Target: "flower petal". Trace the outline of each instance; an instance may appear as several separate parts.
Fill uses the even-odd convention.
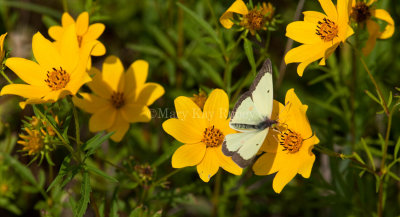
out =
[[[192,124],[191,125],[198,131],[203,132],[208,125],[203,117],[202,118],[203,114],[201,110],[190,98],[182,96],[175,98],[174,102],[177,116],[179,120],[187,122]]]
[[[92,132],[103,131],[101,130],[109,129],[114,123],[116,119],[116,114],[117,112],[111,104],[110,104],[98,111],[92,115],[89,121],[89,130]]]
[[[302,175],[305,178],[309,178],[311,173],[312,168],[315,160],[315,155],[312,155],[312,156],[308,158],[304,161],[303,161],[301,166],[299,168],[298,173]]]
[[[118,92],[116,91],[122,92],[125,84],[124,83],[123,76],[124,72],[124,68],[119,58],[115,56],[108,56],[104,62],[103,64],[102,73],[103,80],[110,86],[112,90]]]
[[[7,59],[5,65],[9,68],[20,78],[25,82],[36,86],[43,86],[47,84],[43,81],[46,79],[45,73],[40,66],[36,63],[30,60],[25,59],[23,58],[13,57]]]
[[[89,16],[88,12],[82,12],[78,17],[76,21],[76,34],[80,36],[82,36],[88,31],[89,21]]]
[[[197,165],[197,170],[200,177],[204,182],[208,182],[213,175],[215,175],[219,168],[219,161],[217,155],[216,157],[215,149],[211,148],[207,148],[204,157],[201,162]]]
[[[137,101],[137,103],[146,105],[150,105],[154,103],[153,102],[162,96],[165,92],[164,88],[160,85],[156,83],[146,83],[143,88],[140,92]]]
[[[94,74],[93,79],[92,81],[88,83],[89,88],[97,95],[103,98],[108,99],[111,97],[112,91],[111,87],[103,80],[102,73],[97,68],[93,67],[90,70],[89,74]]]
[[[7,95],[9,94],[21,96],[25,98],[40,98],[49,93],[50,89],[47,88],[42,86],[35,86],[23,84],[10,84],[3,87],[0,93],[0,95]]]
[[[225,121],[227,119],[229,111],[229,104],[228,95],[221,89],[214,89],[210,94],[208,98],[205,103],[203,111],[203,117],[211,124],[221,121]]]
[[[382,39],[386,39],[392,36],[394,32],[395,27],[394,26],[394,21],[393,19],[387,11],[382,9],[377,9],[372,12],[373,16],[374,16],[379,19],[383,20],[388,23],[387,24],[384,30],[381,34],[379,38]]]
[[[43,69],[47,71],[52,70],[53,67],[58,67],[62,66],[62,63],[60,55],[58,51],[54,45],[48,40],[44,38],[42,34],[39,32],[33,36],[32,43],[32,48],[34,56],[36,60]]]
[[[96,42],[98,42],[94,48],[93,49],[91,53],[91,55],[96,56],[101,56],[105,54],[106,53],[106,49],[104,45],[105,44],[103,44],[99,41],[96,40]]]
[[[145,82],[147,78],[149,65],[148,62],[147,62],[143,60],[137,60],[131,64],[127,71],[127,73],[132,73],[133,71],[134,79],[132,82],[134,82],[135,86],[137,89],[141,89]]]
[[[175,168],[181,168],[185,167],[198,165],[203,159],[205,155],[206,151],[206,146],[204,143],[200,142],[199,143],[191,144],[185,144],[179,147],[174,153],[172,157],[172,167]]]
[[[335,6],[332,1],[333,0],[319,0],[321,6],[328,17],[330,19],[335,22],[337,22],[338,18],[338,13]]]
[[[75,25],[71,25],[67,27],[66,27],[64,32],[62,36],[61,43],[60,51],[61,57],[64,62],[63,66],[64,66],[66,71],[69,73],[73,72],[78,62],[79,56],[79,47],[76,35],[75,29]]]
[[[234,162],[231,157],[225,156],[222,152],[222,146],[218,146],[220,147],[212,148],[208,148],[210,149],[214,149],[214,150],[219,161],[219,166],[223,169],[233,174],[237,175],[241,175],[243,170],[241,167],[240,167],[235,163]]]
[[[376,39],[379,38],[380,32],[380,26],[374,21],[369,19],[366,23],[369,36],[364,48],[362,50],[363,54],[366,55],[370,54],[370,53],[373,49],[374,48],[376,43]]]
[[[277,155],[274,153],[264,153],[257,159],[252,168],[255,174],[258,175],[268,175],[272,174],[276,172],[280,169],[281,165],[275,161],[275,159]]]
[[[163,122],[162,126],[165,132],[166,132],[177,140],[183,143],[190,143],[188,144],[196,143],[200,142],[203,138],[202,134],[204,130],[203,128],[203,131],[199,131],[196,127],[193,126],[191,122],[183,121],[178,119],[172,118]]]
[[[246,4],[241,0],[236,0],[227,10],[220,18],[219,20],[222,26],[224,26],[224,28],[230,29],[233,25],[234,24],[231,20],[233,17],[233,13],[244,15],[248,13],[248,10]]]
[[[67,26],[75,23],[75,20],[71,17],[69,13],[65,12],[64,12],[62,16],[62,26],[65,27]]]
[[[288,52],[286,53],[285,58],[285,63],[287,64],[295,62],[303,62],[310,58],[310,57],[322,52],[323,48],[323,43],[321,40],[321,43],[315,44],[311,44],[301,45],[295,48],[293,48]]]
[[[50,37],[57,41],[57,40],[61,40],[62,35],[64,30],[63,29],[61,26],[53,26],[49,28],[48,33]]]
[[[273,188],[275,192],[279,194],[286,185],[294,178],[297,173],[297,172],[294,168],[289,166],[290,167],[286,167],[278,172],[275,176],[273,182]]]
[[[122,115],[122,116],[126,121],[131,123],[138,122],[149,122],[151,119],[151,113],[148,107],[144,105],[136,104],[128,104],[119,109]]]
[[[352,31],[352,28],[348,25],[349,23],[349,9],[351,6],[349,0],[338,0],[337,3],[338,22],[337,22],[339,30],[338,35],[339,39],[343,42],[345,42],[347,38],[348,37],[349,37],[348,31]]]
[[[97,40],[101,35],[104,31],[105,29],[105,25],[101,23],[96,23],[91,25],[90,25],[87,32],[84,37],[84,40]]]
[[[116,132],[110,137],[113,141],[117,142],[120,142],[123,138],[126,133],[129,129],[130,124],[124,120],[124,119],[120,113],[117,113],[115,121],[112,127],[107,130],[109,132]]]
[[[328,18],[325,14],[315,11],[305,11],[304,13],[303,11],[304,17],[304,21],[312,23],[316,25],[317,25],[319,21],[323,20],[324,18]],[[316,26],[315,27],[316,29]]]
[[[96,96],[92,94],[85,93],[81,93],[79,94],[83,97],[81,98],[75,96],[72,98],[74,105],[75,105],[86,112],[94,114],[92,113],[94,113],[98,111],[107,106],[110,102],[100,97]]]
[[[303,21],[297,21],[291,23],[287,25],[286,32],[286,36],[300,43],[307,44],[313,44],[318,43],[322,41],[320,37],[319,36],[315,34],[316,30],[316,25],[312,23]]]

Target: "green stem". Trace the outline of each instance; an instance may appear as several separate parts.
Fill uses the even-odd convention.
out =
[[[80,135],[79,118],[78,113],[76,107],[75,107],[71,97],[68,97],[68,101],[69,101],[72,107],[74,119],[76,132],[76,139],[77,147],[78,151],[80,151],[80,147],[82,143],[80,139]]]
[[[153,185],[156,186],[158,185],[165,180],[179,172],[182,171],[183,168],[178,168],[180,169],[177,169],[164,176],[155,182],[154,183]]]
[[[8,76],[6,75],[4,71],[4,67],[2,67],[0,71],[1,75],[6,79],[9,84],[13,84],[14,82],[10,80]]]
[[[212,216],[218,216],[218,209],[220,193],[221,183],[221,171],[220,169],[217,173],[216,177],[215,186],[214,184],[213,201],[212,199],[213,205]]]
[[[62,0],[62,3],[64,12],[68,12],[68,5],[67,0]]]

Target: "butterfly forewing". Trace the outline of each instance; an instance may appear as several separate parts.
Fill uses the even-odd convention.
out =
[[[241,96],[235,106],[232,112],[230,123],[229,122],[230,127],[238,131],[245,132],[252,131],[251,126],[254,126],[258,124],[263,121],[263,118],[262,118],[257,110],[253,101],[251,98],[251,92],[247,92]]]
[[[273,105],[272,107],[273,99],[273,94],[272,71],[272,67],[269,59],[264,62],[262,69],[259,72],[253,83],[250,88],[250,91],[252,91],[252,99],[256,108],[262,118],[270,118],[271,116]]]

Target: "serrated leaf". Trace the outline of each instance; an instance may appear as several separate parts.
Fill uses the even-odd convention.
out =
[[[86,212],[87,207],[90,200],[90,194],[91,190],[89,173],[86,171],[84,171],[82,177],[81,191],[80,193],[81,197],[74,209],[75,216],[80,217],[82,217]]]
[[[246,38],[244,38],[244,50],[250,65],[253,73],[256,74],[256,65],[253,52],[252,42],[250,41]]]
[[[363,138],[361,139],[361,143],[367,155],[371,165],[374,171],[375,171],[375,165],[372,154],[371,153],[368,146]]]
[[[55,178],[52,182],[47,189],[47,192],[51,190],[51,188],[52,188],[59,183],[60,183],[64,176],[68,173],[69,169],[70,160],[71,160],[70,156],[66,156],[63,161],[60,167],[58,175]]]
[[[90,165],[86,165],[87,170],[96,174],[113,182],[119,183],[118,182],[118,180],[111,176],[99,169],[95,167]]]
[[[98,134],[93,137],[89,140],[87,141],[83,147],[84,150],[87,151],[85,155],[85,157],[88,157],[95,153],[96,150],[100,147],[103,142],[107,140],[110,136],[114,134],[114,132],[110,132],[103,136],[100,134]]]

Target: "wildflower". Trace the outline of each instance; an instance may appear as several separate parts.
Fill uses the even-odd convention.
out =
[[[24,146],[22,150],[23,151],[27,151],[28,153],[28,155],[35,155],[40,153],[44,146],[43,138],[44,140],[44,138],[40,131],[35,129],[24,128],[24,129],[27,134],[25,136],[24,134],[20,134],[20,138],[23,140],[19,140],[17,143],[22,145]]]
[[[368,55],[374,47],[377,39],[385,39],[389,38],[393,35],[394,31],[394,20],[386,10],[380,9],[376,9],[371,5],[377,0],[370,0],[368,3],[363,1],[356,0],[352,0],[351,18],[357,23],[362,25],[366,25],[369,36],[365,46],[362,50],[364,55]],[[371,18],[373,17],[385,21],[387,24],[383,32],[380,31],[380,26]]]
[[[331,0],[319,0],[320,3],[326,15],[319,12],[311,11],[303,12],[304,16],[304,21],[296,21],[289,24],[286,29],[286,36],[298,42],[303,43],[303,45],[292,49],[286,54],[285,59],[286,64],[296,62],[300,62],[297,68],[297,73],[302,77],[304,70],[310,63],[322,58],[319,64],[321,65],[325,65],[325,61],[335,50],[341,42],[345,42],[346,39],[353,34],[353,30],[348,24],[349,19],[348,4],[348,0],[337,0],[337,7],[333,4]]]
[[[94,75],[92,82],[88,83],[89,88],[92,90],[93,94],[81,93],[82,99],[74,96],[73,100],[74,104],[86,112],[93,114],[90,119],[89,124],[89,131],[94,132],[105,130],[109,132],[116,131],[110,138],[117,142],[121,141],[123,137],[129,128],[129,123],[142,122],[149,122],[151,118],[151,114],[148,106],[164,94],[164,88],[160,85],[156,83],[145,83],[148,72],[148,63],[143,60],[138,60],[132,63],[125,74],[124,68],[119,58],[115,56],[108,56],[103,64],[102,73],[97,68],[92,67],[91,71]]]
[[[134,168],[135,170],[138,174],[141,180],[145,182],[151,181],[154,173],[154,169],[147,163],[145,164],[137,165],[136,164]]]
[[[267,137],[266,141],[261,148],[262,151],[267,152],[260,156],[253,166],[253,169],[256,175],[267,175],[277,173],[274,178],[273,183],[273,188],[275,192],[280,193],[284,186],[292,180],[297,173],[301,174],[304,178],[309,178],[313,164],[315,160],[315,155],[311,152],[314,145],[319,143],[318,138],[312,133],[310,125],[307,118],[306,113],[308,106],[302,104],[292,89],[287,91],[285,101],[286,106],[275,102],[273,114],[273,118],[278,118],[280,125],[278,130],[271,130]]]
[[[7,35],[7,33],[5,33],[1,35],[0,38],[0,64],[2,63],[5,56],[4,42],[5,38]]]
[[[59,50],[48,40],[43,37],[39,32],[34,35],[32,41],[33,54],[37,62],[21,58],[8,58],[5,65],[12,70],[24,81],[29,84],[11,84],[4,87],[1,91],[0,95],[12,94],[21,96],[28,99],[20,104],[23,109],[26,104],[36,104],[48,102],[54,102],[68,95],[75,95],[76,93],[83,84],[91,80],[89,76],[86,72],[86,68],[90,52],[94,46],[94,42],[86,44],[83,52],[79,52],[78,42],[75,36],[75,25],[70,25],[63,34],[63,39]]]
[[[106,52],[106,48],[101,42],[97,40],[105,30],[105,25],[101,23],[97,23],[89,25],[89,16],[88,12],[84,12],[79,15],[76,21],[71,17],[69,13],[65,12],[62,16],[62,21],[61,26],[53,26],[49,28],[48,32],[50,37],[54,39],[56,44],[60,43],[63,34],[67,27],[72,24],[76,24],[76,35],[78,42],[79,48],[83,48],[86,44],[92,41],[96,41],[96,46],[92,49],[91,55],[96,56],[103,56]]]
[[[207,95],[204,91],[200,90],[199,93],[200,94],[193,94],[193,97],[191,97],[191,100],[197,104],[200,109],[203,109],[204,107],[204,105],[207,99]]]
[[[266,30],[269,22],[272,21],[274,13],[274,8],[271,3],[265,4],[267,3],[263,2],[262,6],[257,6],[250,10],[249,11],[245,3],[241,0],[236,0],[220,18],[220,22],[225,28],[229,29],[233,26],[234,22],[232,20],[234,13],[242,15],[239,25],[249,30],[252,35],[256,35],[256,31],[262,30]]]
[[[177,168],[181,168],[191,166],[197,166],[197,171],[200,177],[204,182],[208,182],[213,175],[217,172],[220,167],[229,172],[239,176],[242,172],[242,169],[234,163],[230,157],[225,156],[222,152],[222,143],[226,134],[237,133],[229,127],[229,121],[228,117],[229,107],[228,95],[222,89],[217,89],[212,91],[205,103],[203,111],[188,97],[181,96],[175,99],[175,107],[177,114],[177,118],[171,118],[163,123],[163,129],[169,134],[179,141],[186,144],[179,147],[172,156],[172,167]]]

